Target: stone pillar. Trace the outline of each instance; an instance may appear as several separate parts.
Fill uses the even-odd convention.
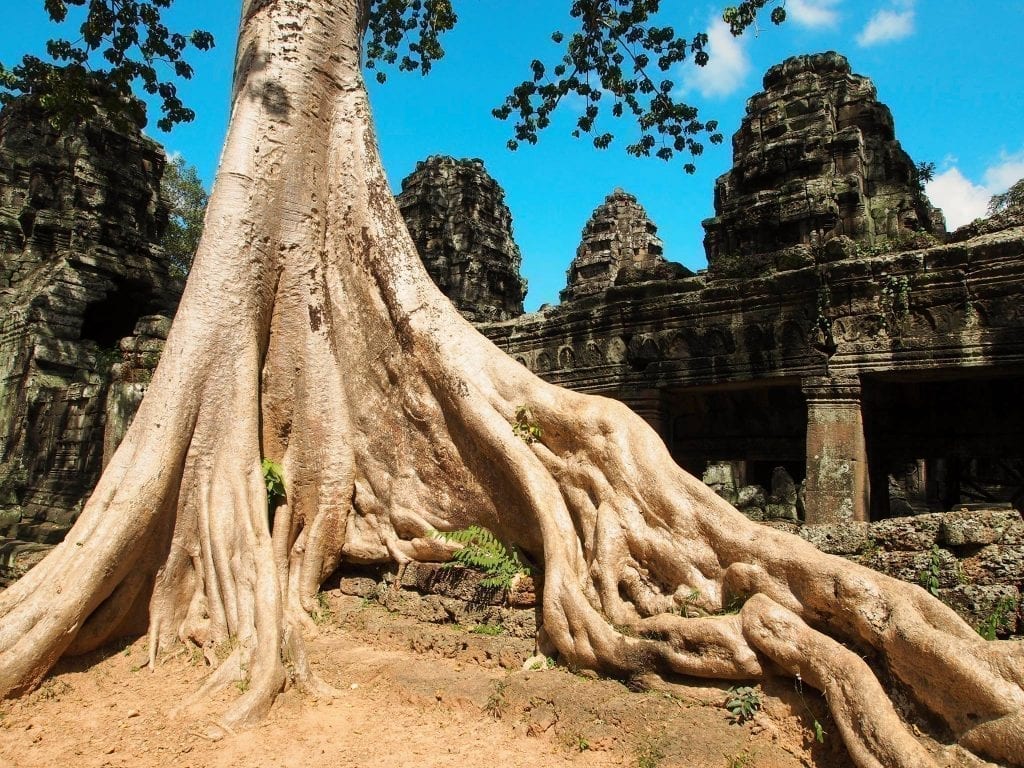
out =
[[[807,523],[812,524],[848,521],[867,521],[869,517],[869,493],[868,468],[861,408],[861,389],[858,377],[811,377],[803,380],[802,390],[806,397],[808,410],[806,446],[806,485],[804,506]]]

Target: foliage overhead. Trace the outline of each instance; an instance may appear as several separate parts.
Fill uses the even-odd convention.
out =
[[[595,148],[606,149],[613,142],[613,133],[598,128],[598,120],[604,107],[617,119],[627,114],[636,120],[640,133],[634,142],[627,145],[626,152],[637,157],[653,155],[666,161],[683,152],[693,159],[703,153],[702,133],[715,145],[723,140],[716,121],[700,121],[697,109],[679,99],[680,87],[674,75],[689,55],[697,66],[705,66],[710,60],[707,35],[699,32],[689,39],[678,34],[673,27],[656,23],[662,0],[574,0],[569,14],[579,21],[579,29],[570,35],[555,30],[550,39],[563,48],[560,60],[549,66],[537,58],[531,62],[532,77],[519,84],[493,114],[501,120],[515,115],[515,138],[508,142],[509,149],[516,149],[521,142],[536,143],[539,131],[550,125],[552,112],[571,94],[583,99],[584,109],[576,121],[573,136],[590,135]],[[757,10],[769,0],[742,3],[742,11],[732,7],[723,14],[735,35],[754,22]],[[783,10],[777,7],[771,18],[778,24],[786,17]],[[695,165],[688,161],[682,166],[687,173],[695,172]]]
[[[444,50],[440,43],[440,36],[454,27],[458,20],[450,0],[372,0],[370,5],[365,52],[365,67],[375,71],[377,82],[384,83],[387,79],[386,71],[378,68],[379,63],[398,66],[399,71],[420,71],[424,76],[430,72],[433,62],[444,56]]]
[[[567,34],[557,30],[550,36],[561,52],[554,64],[535,59],[530,64],[531,76],[517,85],[493,114],[500,119],[516,119],[509,149],[537,142],[539,132],[550,125],[552,113],[570,96],[582,99],[583,110],[574,123],[573,136],[588,135],[597,149],[607,148],[615,138],[598,119],[604,114],[635,119],[639,130],[636,140],[626,146],[628,154],[670,160],[680,152],[693,159],[703,153],[705,139],[716,144],[724,140],[715,120],[701,121],[696,108],[680,100],[677,69],[688,57],[699,67],[709,63],[708,35],[699,32],[689,38],[658,22],[663,0],[572,0],[568,12],[579,28]],[[131,113],[141,122],[144,118],[144,106],[130,98],[134,82],[140,81],[144,92],[159,97],[163,114],[157,125],[167,132],[177,123],[192,121],[195,113],[179,99],[173,77],[191,79],[194,70],[184,57],[190,48],[205,50],[213,46],[211,34],[197,29],[188,35],[168,29],[159,15],[175,0],[42,0],[53,22],[67,21],[70,7],[82,7],[78,40],[50,39],[46,49],[56,65],[27,54],[12,70],[0,65],[0,101],[9,100],[14,93],[35,93],[57,122],[77,121],[95,109],[97,83],[119,113]],[[387,80],[385,64],[426,75],[445,52],[439,39],[459,21],[451,0],[371,0],[367,21],[365,65],[381,84]],[[757,23],[758,12],[770,4],[773,24],[785,21],[784,0],[746,0],[722,13],[734,36]],[[172,77],[164,78],[157,65],[165,65]],[[696,171],[692,160],[682,166],[689,173]]]
[[[574,0],[568,14],[578,21],[579,29],[569,34],[555,30],[550,39],[560,47],[560,56],[553,65],[534,59],[531,63],[531,77],[521,82],[492,114],[503,120],[515,117],[514,136],[507,144],[514,151],[522,142],[537,143],[539,132],[550,125],[552,113],[571,95],[582,98],[585,106],[572,132],[577,137],[588,134],[596,148],[605,149],[613,142],[613,134],[598,127],[603,107],[614,117],[632,116],[639,126],[639,137],[625,148],[629,154],[669,160],[682,151],[693,157],[703,154],[702,133],[714,144],[724,140],[715,121],[701,122],[696,109],[678,99],[679,87],[673,75],[689,55],[698,67],[708,63],[707,35],[699,32],[690,38],[678,35],[673,27],[656,23],[663,0]],[[378,82],[386,82],[386,74],[378,68],[380,64],[397,64],[399,70],[429,72],[432,63],[445,55],[439,35],[453,28],[458,19],[449,0],[377,0],[371,5],[366,67],[376,70]],[[781,0],[749,0],[726,10],[722,16],[735,36],[756,23],[758,10],[772,4],[771,20],[778,25],[786,18]],[[696,169],[690,161],[683,166],[689,174]]]
[[[67,125],[88,117],[96,111],[96,99],[113,114],[128,114],[142,124],[145,118],[144,106],[132,98],[133,85],[139,82],[143,91],[159,99],[162,116],[156,123],[161,130],[168,131],[176,124],[193,120],[195,115],[179,98],[173,78],[190,79],[194,70],[185,57],[190,49],[209,50],[215,42],[210,32],[195,30],[187,34],[172,30],[163,23],[161,12],[173,5],[173,0],[43,0],[46,13],[54,23],[70,23],[69,14],[81,22],[71,39],[55,38],[48,41],[46,47],[51,63],[32,55],[25,55],[21,62],[9,68],[0,63],[0,103],[6,103],[19,93],[36,95],[55,123]]]
[[[162,242],[164,249],[170,260],[172,270],[181,277],[187,275],[202,234],[205,211],[209,197],[194,166],[188,165],[180,154],[168,160],[161,181],[161,193],[168,205],[168,226]]]

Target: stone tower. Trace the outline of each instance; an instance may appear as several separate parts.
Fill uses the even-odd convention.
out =
[[[900,245],[913,239],[916,233],[943,234],[946,228],[940,212],[929,204],[919,185],[914,163],[895,138],[893,118],[888,107],[878,101],[875,87],[868,78],[852,73],[846,58],[834,52],[792,57],[768,70],[763,81],[764,91],[749,98],[741,127],[733,138],[733,168],[715,182],[714,217],[705,221],[705,248],[711,274],[746,276],[813,263],[811,247],[842,235],[867,245]]]
[[[478,159],[459,160],[446,156],[434,156],[418,163],[414,172],[404,179],[397,201],[417,249],[432,279],[466,318],[473,322],[502,321],[522,315],[526,286],[520,275],[521,254],[513,239],[511,214],[504,201],[504,192]]]
[[[665,264],[662,241],[657,237],[657,228],[635,197],[621,189],[616,189],[595,210],[583,230],[581,243],[567,273],[567,288],[560,293],[561,301],[570,301],[587,296],[602,293],[615,283],[620,272],[629,269],[648,271]]]
[[[160,244],[168,214],[159,194],[165,159],[163,151],[136,126],[115,126],[102,112],[63,132],[52,127],[35,100],[23,97],[0,111],[0,537],[46,543],[60,540],[95,483],[101,467],[111,369],[123,360],[121,341],[141,326],[151,327],[153,313],[174,313],[184,283],[172,275]]]

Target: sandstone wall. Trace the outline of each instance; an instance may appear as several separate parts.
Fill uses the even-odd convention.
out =
[[[174,311],[183,285],[172,275],[159,243],[168,216],[158,187],[165,162],[163,150],[134,127],[115,126],[101,114],[70,130],[56,131],[29,98],[6,107],[0,115],[0,537],[45,544],[61,540],[94,485],[102,464],[108,390],[112,368],[121,360],[120,338],[131,335],[140,317]]]

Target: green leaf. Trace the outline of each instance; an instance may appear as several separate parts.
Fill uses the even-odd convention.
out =
[[[813,725],[816,742],[824,744],[825,738],[826,733],[823,728],[823,727],[819,721],[815,719]]]
[[[261,463],[261,467],[267,491],[269,505],[273,507],[281,500],[287,497],[286,496],[282,465],[268,458],[264,458]]]
[[[114,121],[123,120],[144,124],[145,106],[131,98],[133,86],[141,86],[147,93],[160,94],[162,116],[157,124],[165,130],[194,118],[194,113],[183,105],[175,93],[173,83],[158,76],[156,65],[166,66],[180,79],[190,79],[194,70],[183,58],[190,49],[207,50],[215,44],[210,33],[198,30],[187,36],[172,30],[163,23],[160,9],[170,7],[172,0],[152,0],[148,2],[133,0],[44,0],[44,7],[51,20],[58,24],[66,22],[69,6],[84,6],[84,21],[66,38],[56,37],[45,44],[49,62],[26,54],[19,64],[0,73],[0,101],[8,101],[11,93],[33,94],[48,113],[51,124],[61,127],[79,122],[95,112],[98,102]]]
[[[464,545],[453,553],[452,560],[442,566],[448,568],[462,566],[481,572],[486,577],[479,582],[486,589],[507,589],[518,574],[528,573],[528,568],[521,560],[515,550],[511,550],[488,530],[482,527],[474,525],[464,529],[447,532],[432,532],[432,537]]]

